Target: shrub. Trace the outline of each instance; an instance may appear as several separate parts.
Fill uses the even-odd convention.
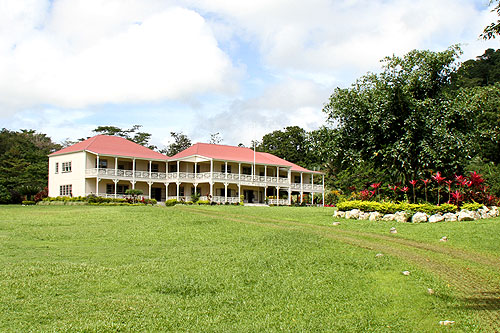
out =
[[[191,195],[191,199],[192,203],[194,203],[198,202],[201,195],[199,195],[201,194],[197,192]]]
[[[467,203],[462,205],[462,209],[472,211],[474,211],[479,209],[484,206],[483,205],[479,203],[474,202],[472,203]]]
[[[184,203],[187,205],[193,205],[193,201],[188,201]]]
[[[367,201],[354,200],[352,201],[345,201],[337,204],[337,208],[342,211],[345,211],[354,209],[358,209],[365,212],[372,212],[377,211],[386,214],[393,214],[399,211],[408,211],[413,213],[418,212],[423,212],[431,215],[438,213],[455,212],[458,210],[457,206],[449,204],[443,204],[439,206],[428,204],[412,204],[404,202],[400,203]]]
[[[165,202],[165,206],[176,206],[174,205],[181,203],[175,199],[170,199]]]
[[[199,205],[209,205],[212,203],[208,200],[198,200],[196,203]]]
[[[24,200],[23,202],[22,200],[22,205],[35,205],[35,201],[28,200]]]

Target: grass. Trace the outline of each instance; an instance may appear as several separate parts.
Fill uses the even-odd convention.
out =
[[[454,331],[488,331],[498,319],[500,303],[491,300],[500,295],[491,285],[497,285],[499,268],[494,265],[499,253],[500,219],[462,223],[412,224],[341,220],[341,226],[332,227],[332,208],[249,207],[177,207],[3,206],[0,210],[0,331],[215,331],[219,332],[290,331],[340,331],[353,332],[376,331],[439,331],[446,328],[438,325],[439,320],[455,320]],[[493,293],[493,297],[477,298],[475,286],[484,287],[478,291]],[[388,229],[394,225],[399,230],[398,235],[388,235]],[[451,240],[445,244],[437,241],[447,235]],[[402,276],[402,270],[411,270],[411,276]],[[427,294],[427,287],[437,291],[434,295]],[[374,258],[381,251],[384,257]],[[439,267],[443,262],[449,269]]]

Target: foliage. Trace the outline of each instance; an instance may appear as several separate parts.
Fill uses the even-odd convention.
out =
[[[24,200],[23,202],[22,200],[22,205],[34,205],[36,204],[35,201],[29,200]]]
[[[324,110],[331,124],[336,124],[338,157],[343,167],[369,162],[378,168],[393,173],[393,181],[406,181],[416,178],[427,170],[443,169],[452,173],[460,171],[464,161],[471,153],[471,148],[467,143],[471,133],[466,119],[471,117],[467,109],[453,106],[443,92],[450,85],[451,75],[456,69],[456,59],[461,52],[457,46],[442,52],[420,51],[414,50],[402,57],[393,56],[384,59],[383,72],[379,74],[367,74],[353,84],[351,88],[335,90]]]
[[[463,204],[461,208],[465,210],[474,211],[475,211],[483,207],[484,205],[479,203],[473,202],[474,203],[469,203]]]
[[[212,203],[208,200],[199,200],[195,202],[196,204],[201,205],[211,205]],[[213,204],[215,204],[214,202]]]
[[[280,130],[274,131],[263,136],[262,141],[256,148],[258,151],[270,153],[293,163],[303,166],[307,166],[309,162],[307,159],[308,155],[308,148],[306,131],[298,126],[290,126]]]
[[[188,148],[192,145],[191,140],[188,138],[189,137],[181,132],[170,132],[171,135],[174,140],[173,142],[168,145],[168,147],[160,151],[160,152],[165,154],[171,157],[184,150]]]
[[[48,197],[48,187],[46,187],[43,189],[34,196],[34,201],[37,202],[41,201],[46,198]]]
[[[21,203],[21,192],[30,197],[35,194],[41,189],[47,186],[48,154],[60,149],[60,145],[54,143],[45,134],[37,133],[33,130],[10,131],[4,128],[0,132],[0,203]]]
[[[122,137],[128,140],[154,150],[158,148],[157,147],[149,143],[151,137],[151,133],[141,132],[139,131],[142,125],[134,125],[129,129],[124,129],[114,126],[99,126],[92,131],[98,134],[117,136]]]
[[[191,195],[191,199],[192,203],[195,203],[200,199],[201,195],[199,192],[196,192]]]
[[[137,198],[138,196],[143,194],[143,191],[139,189],[127,189],[125,192],[126,195],[130,195],[131,196],[134,203],[138,202],[137,201]]]
[[[356,209],[366,212],[375,212],[375,211],[386,214],[393,214],[400,211],[409,211],[413,213],[418,212],[423,212],[429,214],[429,215],[439,213],[455,212],[458,210],[457,206],[449,204],[436,205],[426,204],[412,204],[405,202],[398,203],[388,202],[365,201],[357,200],[350,201],[345,201],[338,204],[337,205],[338,210],[345,211]]]
[[[210,139],[209,143],[212,144],[218,144],[222,143],[223,140],[219,132],[215,133],[210,134]]]
[[[166,206],[174,206],[180,203],[180,202],[175,199],[168,199],[170,200],[166,200],[165,205]]]
[[[484,54],[473,59],[468,60],[461,64],[460,68],[452,75],[452,88],[454,89],[475,87],[478,86],[486,86],[495,84],[496,82],[500,82],[500,49],[496,50],[490,48],[490,49],[485,50]]]
[[[485,28],[483,32],[480,36],[484,39],[493,39],[498,35],[500,35],[500,20],[497,20],[497,22],[494,22]],[[496,12],[499,17],[500,15],[500,2],[497,0],[490,0],[490,5],[495,3],[496,2],[498,3],[497,4],[492,11],[492,12]]]

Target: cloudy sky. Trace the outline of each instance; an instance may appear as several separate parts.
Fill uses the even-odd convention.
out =
[[[477,39],[484,27],[498,18],[489,11],[487,0],[193,0],[0,0],[0,125],[13,130],[33,129],[47,134],[56,141],[91,136],[94,128],[100,125],[112,125],[125,128],[141,123],[144,131],[152,133],[154,143],[160,146],[169,144],[171,131],[182,131],[195,142],[208,142],[211,133],[219,132],[225,144],[247,143],[273,130],[296,124],[311,131],[325,123],[325,117],[321,110],[335,87],[347,87],[368,71],[379,71],[381,58],[393,54],[402,55],[413,49],[443,50],[459,42],[464,50],[463,61],[480,55],[488,48],[500,48],[500,40],[486,41]]]

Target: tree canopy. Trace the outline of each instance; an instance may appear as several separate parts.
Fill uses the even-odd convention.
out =
[[[99,126],[92,131],[98,134],[109,135],[122,137],[126,139],[146,147],[150,149],[156,150],[157,148],[156,146],[149,143],[152,135],[150,133],[144,132],[139,131],[142,125],[134,125],[129,129],[122,129],[118,127],[112,126]]]
[[[188,138],[189,137],[181,132],[170,132],[171,136],[172,137],[174,141],[171,143],[163,150],[161,152],[166,154],[171,157],[184,150],[188,148],[192,145],[191,140]]]
[[[481,36],[484,39],[493,39],[498,35],[500,35],[500,20],[497,20],[497,22],[494,22],[485,28]],[[497,3],[497,4],[492,11],[492,12],[496,12],[500,17],[500,1],[496,0],[490,0],[490,5]]]

